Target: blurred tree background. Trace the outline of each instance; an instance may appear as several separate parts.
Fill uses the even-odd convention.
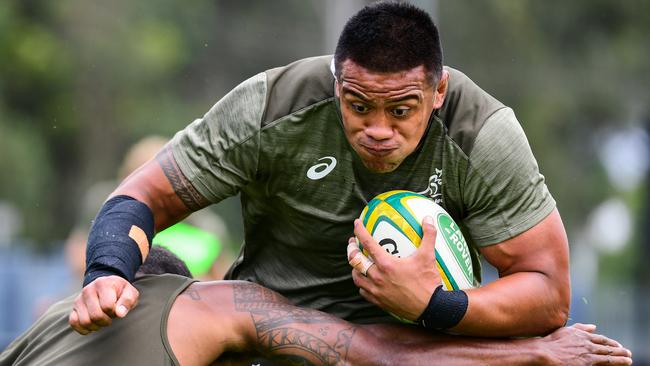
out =
[[[204,112],[233,86],[256,73],[304,57],[333,52],[333,43],[347,17],[368,1],[260,0],[242,2],[231,0],[159,1],[3,0],[0,7],[0,222],[0,244],[18,241],[36,251],[57,250],[77,219],[83,193],[95,182],[114,178],[126,148],[145,135],[156,134],[169,137]],[[563,0],[415,1],[412,1],[433,13],[441,31],[446,63],[465,72],[484,89],[514,109],[523,126],[564,219],[572,246],[575,292],[579,295],[573,309],[589,307],[594,292],[603,284],[616,288],[622,282],[636,283],[647,294],[649,243],[646,175],[649,157],[647,129],[650,125],[650,1]],[[241,227],[236,200],[230,200],[215,208],[235,231]],[[633,303],[647,314],[647,296],[638,299],[638,289]],[[640,324],[648,325],[647,315]]]

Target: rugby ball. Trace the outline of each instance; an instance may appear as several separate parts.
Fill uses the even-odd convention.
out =
[[[371,200],[361,213],[360,218],[366,228],[376,241],[389,253],[398,257],[406,257],[412,254],[418,249],[423,235],[422,222],[425,216],[432,216],[437,229],[435,248],[438,270],[442,279],[443,289],[448,290],[468,289],[475,286],[474,276],[470,252],[461,230],[452,218],[444,209],[429,198],[414,192],[402,190],[395,190],[380,194]],[[367,257],[368,253],[357,239],[360,248]]]

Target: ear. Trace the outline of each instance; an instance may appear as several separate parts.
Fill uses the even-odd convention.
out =
[[[438,83],[434,94],[434,98],[433,109],[439,109],[443,105],[448,88],[449,72],[443,69],[440,81]]]
[[[335,95],[338,99],[340,97],[339,86],[338,78],[337,80],[335,77]]]

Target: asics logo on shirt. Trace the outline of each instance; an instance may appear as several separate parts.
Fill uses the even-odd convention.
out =
[[[306,174],[308,178],[314,180],[318,180],[323,178],[329,174],[337,165],[337,161],[334,157],[326,156],[317,160],[319,161],[326,160],[326,162],[319,163],[310,167]]]

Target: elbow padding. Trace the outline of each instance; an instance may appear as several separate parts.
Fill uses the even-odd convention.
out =
[[[93,224],[87,241],[86,262],[86,270],[83,285],[85,286],[98,277],[110,275],[117,275],[132,282],[136,272],[143,260],[139,244],[131,234],[135,227],[141,229],[136,231],[146,233],[147,245],[150,247],[154,233],[154,221],[153,214],[147,205],[129,196],[119,195],[107,200],[97,215]]]

